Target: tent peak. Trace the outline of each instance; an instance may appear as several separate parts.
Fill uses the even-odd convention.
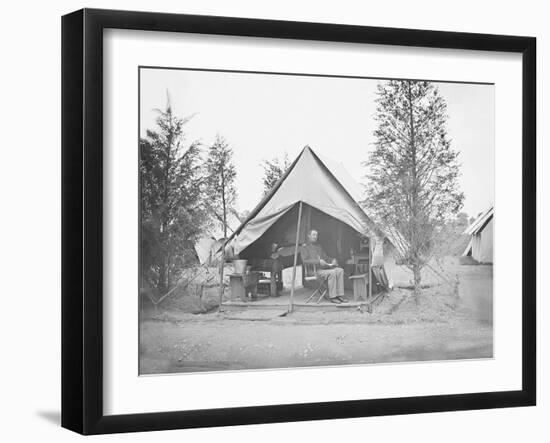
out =
[[[483,212],[476,218],[472,224],[467,227],[463,234],[474,235],[481,231],[485,226],[489,220],[493,217],[494,211],[494,204],[487,209],[487,210]]]

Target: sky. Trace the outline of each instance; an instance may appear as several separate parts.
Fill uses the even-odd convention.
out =
[[[286,152],[291,162],[307,144],[317,153],[342,163],[351,176],[360,184],[365,184],[365,168],[362,164],[373,148],[375,124],[377,79],[360,79],[245,73],[216,72],[150,68],[142,68],[140,72],[140,134],[144,137],[146,129],[154,129],[159,109],[165,109],[168,91],[173,111],[179,117],[195,116],[185,125],[186,142],[201,141],[207,148],[218,134],[222,135],[234,149],[234,160],[237,171],[236,185],[238,194],[237,205],[239,211],[251,210],[261,199],[263,170],[261,164],[263,160],[283,156]],[[494,198],[494,85],[434,82],[446,100],[448,117],[447,128],[454,149],[458,150],[461,167],[460,186],[465,195],[463,211],[473,217],[492,206]]]

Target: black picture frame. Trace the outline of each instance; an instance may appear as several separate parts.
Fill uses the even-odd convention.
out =
[[[524,406],[535,405],[536,399],[536,39],[531,37],[446,32],[237,18],[88,9],[83,9],[64,16],[62,20],[62,426],[83,434],[95,434],[280,422]],[[522,389],[514,391],[466,393],[462,394],[277,405],[106,416],[103,412],[103,297],[103,200],[103,30],[108,28],[324,41],[509,52],[522,54],[522,160],[522,230]]]

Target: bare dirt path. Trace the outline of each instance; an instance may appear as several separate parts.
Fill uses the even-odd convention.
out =
[[[399,289],[393,290],[371,314],[354,311],[328,312],[297,312],[284,317],[253,315],[262,321],[239,320],[234,313],[219,313],[215,310],[206,314],[193,314],[188,312],[198,312],[198,299],[186,296],[157,314],[149,310],[142,311],[140,327],[140,374],[273,368],[298,367],[436,360],[490,358],[493,354],[493,323],[492,266],[461,266],[456,266],[453,270],[461,279],[459,298],[444,284],[423,291],[419,306],[414,301],[409,290]],[[213,290],[211,299],[217,300],[217,290]]]
[[[233,320],[223,314],[183,315],[144,319],[141,325],[141,374],[270,368],[298,367],[409,361],[438,360],[492,357],[493,336],[492,325],[469,318],[464,310],[458,310],[457,315],[443,321],[401,321],[398,315],[389,322],[362,313],[295,313],[290,316],[263,321]]]

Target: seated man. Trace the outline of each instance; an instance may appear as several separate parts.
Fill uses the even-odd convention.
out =
[[[322,277],[327,279],[328,285],[328,294],[329,300],[333,303],[340,303],[349,301],[344,296],[344,273],[343,269],[339,267],[336,259],[330,258],[324,251],[321,245],[317,242],[318,238],[318,231],[312,228],[308,234],[308,240],[301,250],[301,254],[302,262],[306,264],[312,264],[317,266],[317,273]]]

